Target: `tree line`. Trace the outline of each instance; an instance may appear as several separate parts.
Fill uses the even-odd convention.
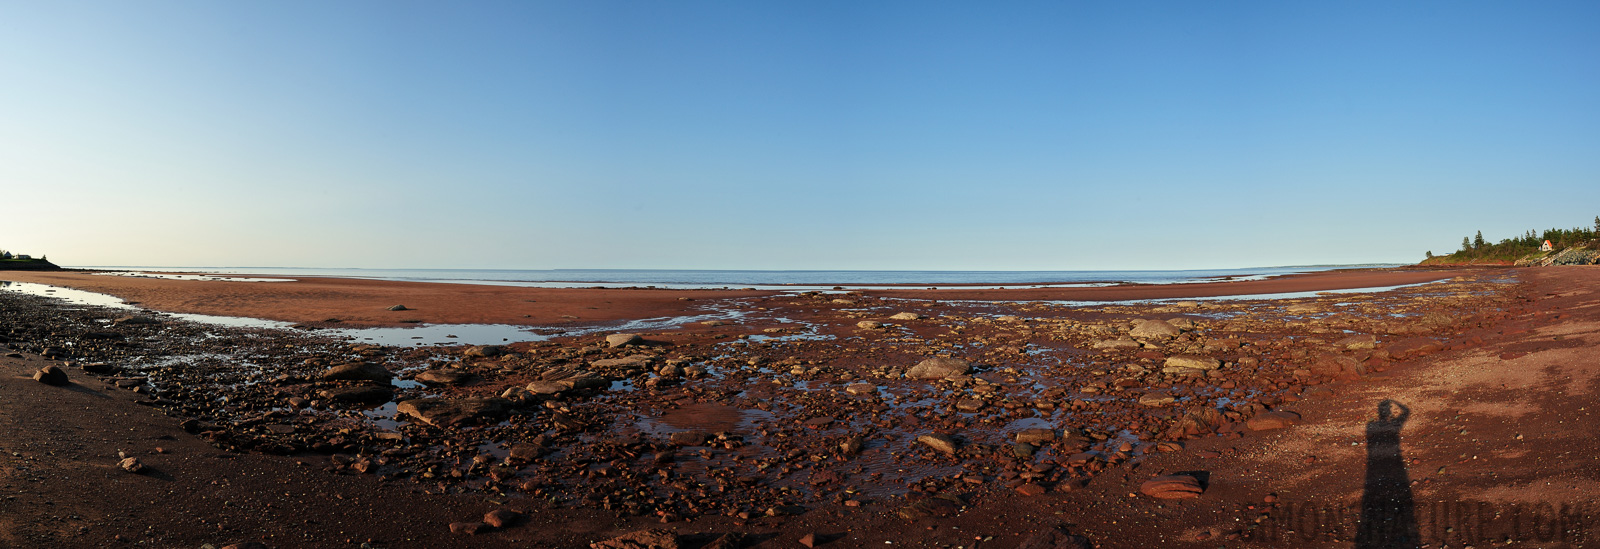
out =
[[[1515,260],[1538,252],[1544,241],[1550,240],[1553,250],[1558,251],[1572,247],[1594,247],[1600,244],[1600,216],[1596,216],[1593,227],[1577,227],[1569,229],[1552,228],[1537,232],[1532,229],[1517,237],[1504,239],[1496,243],[1487,242],[1480,231],[1470,237],[1463,237],[1461,249],[1443,257],[1447,262],[1464,262],[1478,260]],[[1429,250],[1426,255],[1430,259],[1437,257]]]

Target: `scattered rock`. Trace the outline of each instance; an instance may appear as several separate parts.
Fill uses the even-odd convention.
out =
[[[808,533],[799,538],[798,542],[802,545],[808,548],[813,548],[817,545],[818,537],[816,533],[812,532],[813,533]]]
[[[33,379],[42,383],[55,386],[63,386],[71,384],[65,372],[57,366],[49,365],[40,369],[33,374]]]
[[[1247,421],[1247,426],[1250,430],[1259,431],[1287,428],[1298,423],[1302,419],[1299,414],[1287,411],[1268,411],[1257,414]]]
[[[845,387],[846,392],[853,395],[862,395],[873,394],[878,391],[877,386],[870,383],[862,382],[853,383]]]
[[[1140,488],[1140,492],[1148,496],[1158,499],[1180,499],[1197,498],[1203,493],[1203,489],[1198,479],[1194,476],[1181,474],[1154,477],[1144,482]]]
[[[921,314],[910,312],[902,312],[891,316],[890,319],[903,321],[912,320],[918,320],[922,318]]]
[[[224,546],[220,549],[270,549],[266,544],[259,542],[238,542],[240,543],[235,543]]]
[[[882,329],[884,325],[882,322],[869,320],[865,320],[857,323],[857,328],[872,330]]]
[[[971,371],[971,363],[965,360],[949,357],[937,357],[922,361],[908,370],[905,374],[906,377],[916,379],[941,379],[955,375],[963,375]]]
[[[398,304],[387,308],[387,310],[392,311],[405,311],[410,309],[403,305]]]
[[[605,340],[609,347],[615,348],[625,346],[641,345],[644,341],[642,337],[637,334],[612,334],[605,337]]]
[[[128,472],[138,474],[144,472],[146,467],[137,457],[127,457],[119,461],[119,467]]]

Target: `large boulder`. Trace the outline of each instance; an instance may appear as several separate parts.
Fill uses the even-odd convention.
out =
[[[485,424],[503,417],[512,408],[512,401],[499,397],[477,398],[453,398],[435,397],[409,400],[398,403],[397,408],[398,413],[411,416],[424,423],[438,427]]]
[[[327,381],[347,380],[354,381],[389,381],[394,375],[381,365],[365,362],[336,365],[324,371],[320,376],[322,380]]]
[[[68,385],[70,382],[65,372],[56,366],[50,365],[42,368],[34,373],[33,378],[35,380],[49,385],[60,386]]]
[[[912,367],[906,372],[905,376],[914,379],[942,379],[956,375],[963,375],[971,371],[971,363],[962,359],[950,357],[938,357],[925,360]]]

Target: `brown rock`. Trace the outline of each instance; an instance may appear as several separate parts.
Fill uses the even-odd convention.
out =
[[[1190,475],[1177,474],[1154,477],[1144,482],[1140,488],[1140,492],[1148,496],[1159,499],[1180,499],[1197,498],[1203,493],[1203,489],[1198,479]]]
[[[1016,491],[1021,495],[1030,497],[1039,496],[1045,494],[1047,491],[1045,487],[1031,483],[1025,483],[1016,487]]]
[[[971,371],[971,363],[965,360],[949,357],[937,357],[922,361],[908,370],[905,374],[906,378],[919,379],[941,379],[955,375],[963,375]]]
[[[1093,549],[1088,539],[1082,536],[1065,533],[1057,528],[1049,528],[1027,538],[1016,549]]]
[[[415,375],[413,379],[424,384],[436,386],[447,385],[457,385],[462,384],[473,378],[474,374],[458,369],[435,369],[424,371]]]
[[[451,532],[457,534],[473,535],[478,533],[488,526],[482,522],[452,522],[449,526]]]
[[[1050,429],[1040,428],[1029,428],[1017,432],[1014,436],[1015,442],[1034,444],[1053,441],[1056,437],[1056,432]]]
[[[1164,363],[1164,367],[1174,368],[1186,368],[1200,370],[1212,370],[1221,366],[1220,361],[1214,358],[1198,355],[1183,354],[1167,358]]]
[[[142,473],[145,469],[145,467],[140,460],[135,457],[128,457],[123,459],[118,463],[119,467],[128,472],[137,474]]]
[[[644,341],[642,337],[637,334],[612,334],[605,337],[608,346],[612,348],[633,345],[641,345]]]
[[[935,433],[919,436],[916,441],[947,455],[955,455],[958,443],[952,437],[942,434]]]
[[[49,365],[40,369],[33,374],[33,379],[42,383],[55,386],[64,386],[69,384],[70,382],[65,372],[58,367],[53,365]]]
[[[1268,411],[1257,414],[1247,421],[1247,426],[1250,430],[1257,431],[1280,429],[1295,425],[1301,420],[1301,416],[1297,413],[1285,411]]]
[[[504,509],[496,509],[485,514],[483,522],[495,528],[505,528],[513,525],[522,518],[522,514],[515,511]]]
[[[960,511],[962,503],[958,497],[953,495],[943,494],[938,496],[928,497],[915,501],[897,511],[899,517],[909,520],[915,520],[933,517],[948,517]]]
[[[393,387],[386,385],[379,385],[365,384],[363,385],[324,388],[318,391],[319,397],[338,402],[374,404],[387,402],[393,398]]]
[[[499,397],[459,399],[436,397],[410,400],[400,402],[397,407],[398,413],[412,416],[427,424],[439,427],[480,424],[496,419],[505,414],[511,407],[511,401]]]
[[[337,365],[324,371],[321,375],[321,379],[325,381],[343,380],[364,381],[389,381],[392,377],[392,373],[382,366],[377,364],[363,362]]]
[[[468,348],[463,351],[464,356],[471,357],[479,357],[488,358],[500,356],[505,353],[505,348],[498,345],[484,345],[480,346],[473,346]]]
[[[1150,320],[1138,324],[1132,330],[1129,335],[1136,338],[1159,339],[1169,339],[1175,337],[1181,333],[1180,329],[1165,321],[1159,320]]]

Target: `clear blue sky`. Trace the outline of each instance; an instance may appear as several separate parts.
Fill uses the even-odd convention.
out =
[[[1600,2],[1009,2],[225,2],[0,0],[0,247],[74,265],[545,268],[940,269],[1151,269],[1415,261],[1426,251],[1449,252],[1476,229],[1494,241],[1533,228],[1589,226],[1600,204]]]

